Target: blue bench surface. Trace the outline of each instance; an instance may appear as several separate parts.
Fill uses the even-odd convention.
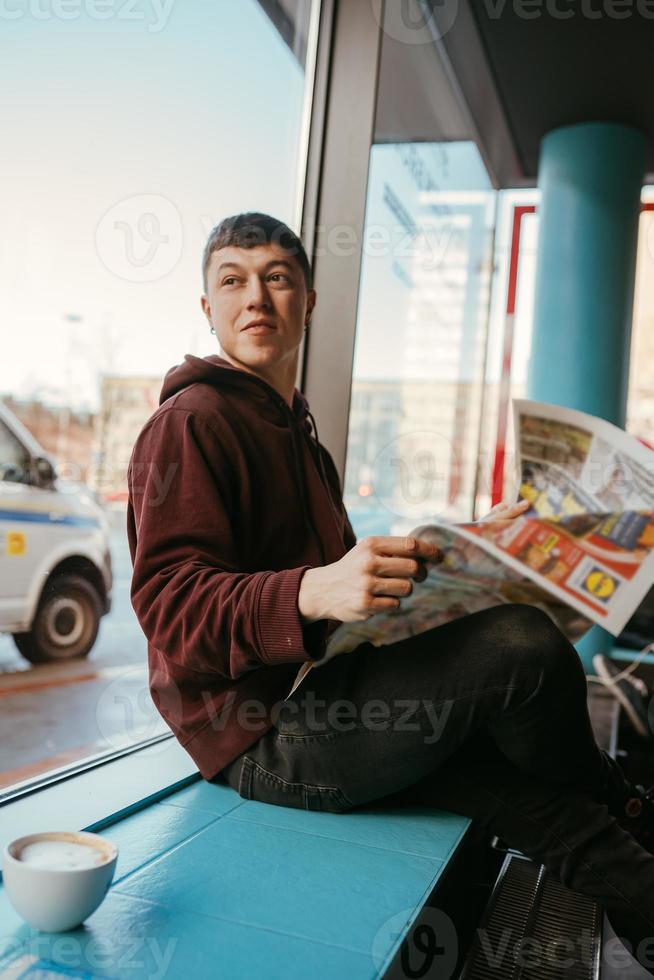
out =
[[[118,845],[119,855],[113,885],[99,909],[78,929],[56,935],[33,930],[16,915],[0,885],[0,977],[47,980],[62,976],[81,978],[108,977],[133,980],[187,977],[222,977],[234,980],[260,975],[287,980],[304,980],[308,976],[360,980],[381,976],[469,827],[468,818],[426,808],[394,809],[371,806],[342,814],[297,810],[242,800],[230,787],[199,780],[99,831]]]

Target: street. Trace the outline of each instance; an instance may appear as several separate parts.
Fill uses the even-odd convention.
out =
[[[114,578],[112,611],[102,619],[97,641],[87,658],[63,663],[33,666],[21,657],[10,635],[0,635],[0,789],[99,752],[131,745],[168,729],[151,701],[148,688],[146,641],[130,604],[129,591],[131,568],[123,520],[117,515],[111,541]]]

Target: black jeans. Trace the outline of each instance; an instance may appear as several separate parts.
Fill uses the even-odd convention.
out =
[[[339,812],[383,798],[385,805],[428,805],[465,815],[546,867],[568,888],[591,896],[605,908],[614,928],[654,976],[654,857],[616,822],[629,788],[617,763],[597,747],[587,712],[587,682],[577,652],[543,612],[527,605],[508,605],[476,613],[404,641],[380,648],[366,644],[311,671],[297,691],[280,706],[275,726],[221,773],[243,797],[279,805]]]

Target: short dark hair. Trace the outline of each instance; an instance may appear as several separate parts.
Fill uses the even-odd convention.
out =
[[[216,251],[231,246],[243,248],[251,248],[265,244],[277,244],[297,260],[303,273],[307,289],[312,288],[312,274],[308,257],[300,239],[284,222],[267,214],[256,212],[245,212],[225,218],[211,231],[204,250],[202,268],[204,289],[206,294],[208,269],[212,254]]]

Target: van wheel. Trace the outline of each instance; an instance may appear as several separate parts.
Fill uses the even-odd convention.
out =
[[[76,575],[61,575],[48,582],[41,597],[31,631],[13,634],[14,641],[22,656],[33,664],[87,657],[97,637],[102,610],[101,600],[96,590],[86,579]]]

